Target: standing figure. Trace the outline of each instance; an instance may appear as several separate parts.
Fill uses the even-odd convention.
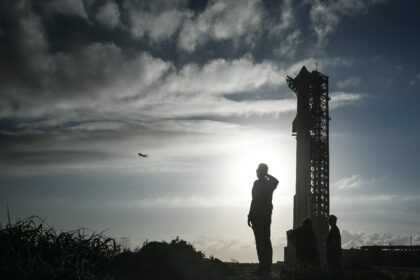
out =
[[[252,190],[252,200],[248,217],[248,226],[252,227],[254,233],[259,264],[258,273],[266,273],[270,272],[272,261],[272,256],[273,252],[270,237],[270,232],[272,209],[273,209],[272,200],[273,193],[278,184],[278,180],[274,177],[268,174],[268,167],[265,163],[260,163],[256,172],[258,179],[254,182]]]
[[[303,221],[303,225],[294,230],[288,235],[288,239],[294,244],[296,251],[296,256],[300,262],[304,264],[315,265],[319,265],[319,253],[317,245],[317,239],[312,225],[312,221],[309,217]]]
[[[341,264],[340,260],[342,255],[341,246],[341,237],[339,229],[336,224],[337,222],[337,217],[334,215],[330,215],[328,220],[330,228],[328,235],[326,239],[326,255],[329,268],[331,273],[335,275],[339,272]]]

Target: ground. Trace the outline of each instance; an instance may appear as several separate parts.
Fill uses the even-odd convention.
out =
[[[380,279],[401,280],[418,279],[420,280],[420,267],[373,267],[369,269],[347,269],[343,278],[344,279],[349,279],[353,280],[358,279],[373,279],[371,280]],[[268,279],[272,280],[293,279],[297,278],[290,278],[285,275],[285,269],[288,269],[281,263],[277,263],[273,265],[270,275],[264,276],[257,276],[253,274],[253,271],[257,270],[258,266],[257,264],[241,263],[227,263],[228,267],[233,271],[233,275],[226,277],[227,280],[259,280]],[[303,275],[296,279],[328,279],[328,276],[324,274],[315,272],[305,276]],[[289,276],[290,274],[290,267],[289,269]]]

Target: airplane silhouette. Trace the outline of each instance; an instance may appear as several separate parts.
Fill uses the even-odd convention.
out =
[[[138,155],[145,158],[149,156],[146,154],[138,153]]]

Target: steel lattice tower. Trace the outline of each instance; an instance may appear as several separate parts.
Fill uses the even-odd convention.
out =
[[[329,200],[329,112],[328,103],[330,99],[328,93],[328,77],[320,72],[316,71],[309,72],[304,66],[295,78],[287,77],[287,81],[289,88],[293,90],[297,96],[297,116],[293,122],[292,135],[296,136],[297,142],[296,175],[296,193],[294,197],[294,212],[293,229],[299,227],[306,218],[312,218],[314,230],[317,236],[321,262],[324,262],[325,254],[325,239],[328,232]],[[288,245],[285,250],[285,262],[293,261],[294,257],[293,249]]]

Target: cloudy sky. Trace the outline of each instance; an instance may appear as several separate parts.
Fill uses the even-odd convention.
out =
[[[7,222],[7,204],[13,218],[38,215],[60,230],[84,227],[130,241],[132,247],[146,240],[167,240],[178,236],[191,242],[198,248],[225,260],[256,261],[252,231],[245,225],[257,163],[266,162],[281,183],[275,193],[272,232],[276,260],[281,260],[286,231],[292,227],[292,201],[295,179],[295,140],[291,135],[291,124],[296,112],[296,98],[285,82],[286,75],[295,76],[304,64],[311,70],[317,69],[330,77],[331,113],[330,134],[331,212],[338,216],[345,247],[367,244],[407,244],[410,234],[420,244],[420,182],[419,167],[420,116],[418,112],[420,82],[420,3],[415,0],[339,0],[323,1],[261,0],[203,1],[185,0],[161,1],[105,0],[2,0],[0,8],[0,222]],[[148,153],[148,158],[138,158],[137,152]]]

